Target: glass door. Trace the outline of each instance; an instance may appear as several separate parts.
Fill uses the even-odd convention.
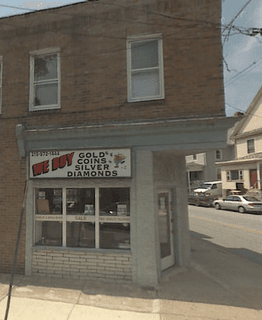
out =
[[[173,237],[173,231],[171,213],[171,209],[170,202],[171,196],[170,191],[166,190],[162,190],[158,192],[158,211],[159,239],[160,243],[161,261],[161,270],[168,268],[174,264],[174,258]]]

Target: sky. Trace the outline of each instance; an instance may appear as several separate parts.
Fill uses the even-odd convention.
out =
[[[252,37],[248,35],[252,28],[262,28],[262,0],[222,0],[222,29],[229,24],[244,6],[243,10],[233,22],[232,25],[238,28],[241,32],[234,28],[230,30],[229,38],[222,37],[224,61],[224,76],[225,102],[226,112],[227,116],[232,116],[236,111],[245,112],[251,102],[258,91],[262,83],[262,36],[259,34]],[[0,0],[0,17],[26,13],[32,10],[36,10],[66,5],[72,3],[81,2],[78,0],[74,0],[58,1],[54,2],[50,0],[40,1],[6,0]],[[228,29],[223,32],[227,36]]]

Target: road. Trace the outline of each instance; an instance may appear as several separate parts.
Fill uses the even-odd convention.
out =
[[[262,265],[262,215],[248,214],[241,214],[237,212],[222,210],[217,210],[214,208],[198,207],[190,205],[188,206],[189,216],[189,224],[192,236],[194,237],[201,238],[226,248],[233,252],[241,255],[253,261]]]

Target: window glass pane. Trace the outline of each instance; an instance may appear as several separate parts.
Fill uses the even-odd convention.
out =
[[[35,85],[35,91],[34,106],[49,105],[58,104],[58,83],[46,83],[48,84]]]
[[[99,195],[100,215],[103,216],[108,215],[121,216],[126,215],[130,215],[130,192],[129,188],[100,188],[99,191]]]
[[[221,154],[220,150],[216,150],[216,158],[217,160],[221,159]]]
[[[61,222],[53,221],[36,221],[35,226],[35,243],[36,245],[55,246],[61,246],[62,244],[62,224]]]
[[[251,140],[247,140],[247,145],[248,153],[253,153],[255,151],[254,140],[255,139],[249,139]]]
[[[58,76],[57,71],[57,54],[53,55],[50,55],[42,57],[35,57],[34,72],[34,81],[45,80],[53,79],[57,79]]]
[[[100,248],[107,249],[130,249],[130,224],[114,223],[100,223]]]
[[[155,40],[151,41],[132,43],[131,46],[131,69],[139,69],[144,68],[157,67],[158,65],[158,40]]]
[[[49,214],[53,214],[58,215],[62,214],[62,189],[44,188],[38,188],[40,189],[35,189],[36,205],[36,209],[35,213],[38,214],[44,215]]]
[[[150,70],[152,71],[133,72],[131,76],[131,90],[132,98],[140,98],[153,96],[157,96],[160,94],[159,75],[159,70]]]
[[[66,232],[67,238],[67,247],[77,247],[94,248],[95,246],[95,223],[93,222],[67,222]]]
[[[95,215],[95,189],[93,188],[73,188],[71,189],[66,189],[66,211],[68,215]]]
[[[232,170],[231,173],[231,180],[238,180],[239,178],[239,174],[238,170]]]

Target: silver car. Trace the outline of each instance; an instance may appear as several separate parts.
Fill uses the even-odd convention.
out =
[[[258,212],[262,213],[262,202],[258,201],[256,198],[248,196],[247,196],[230,195],[222,199],[216,200],[213,203],[213,205],[217,210],[222,209],[226,209],[230,210],[239,211],[240,213],[251,212]]]

